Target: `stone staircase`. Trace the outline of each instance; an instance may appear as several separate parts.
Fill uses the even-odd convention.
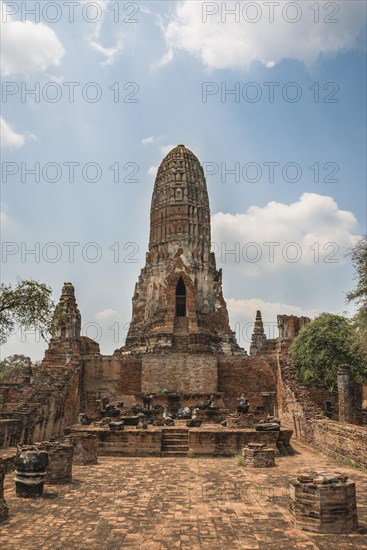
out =
[[[189,438],[188,440],[189,433],[189,429],[180,429],[171,428],[167,429],[162,429],[161,457],[182,457],[186,456],[189,449]]]
[[[188,321],[187,317],[175,317],[174,322],[174,335],[177,336],[184,336],[189,334],[188,327]]]

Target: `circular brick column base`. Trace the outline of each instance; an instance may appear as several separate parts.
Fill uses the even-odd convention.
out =
[[[290,508],[293,518],[294,524],[297,529],[327,534],[349,533],[357,529],[358,525],[355,484],[354,482],[348,481],[348,477],[341,474],[334,474],[310,472],[299,475],[296,481],[290,482]]]
[[[249,443],[242,451],[242,455],[244,459],[243,465],[247,467],[260,468],[271,467],[275,466],[275,453],[274,449],[268,448],[266,444],[258,443]]]

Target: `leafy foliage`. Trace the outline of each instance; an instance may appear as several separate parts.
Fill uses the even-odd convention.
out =
[[[28,360],[27,356],[21,355],[14,355],[6,358],[0,361],[0,382],[6,379],[10,381],[20,373],[25,364]]]
[[[357,340],[356,344],[363,352],[367,354],[367,239],[363,238],[358,241],[351,251],[352,262],[355,269],[355,279],[357,279],[357,284],[355,289],[347,294],[347,302],[355,301],[358,305],[358,309],[356,314],[352,320],[357,332]]]
[[[336,389],[338,367],[342,364],[350,364],[352,376],[356,380],[367,379],[367,356],[356,346],[357,332],[350,320],[342,316],[327,313],[323,313],[305,326],[297,335],[290,349],[291,356],[295,363],[298,376],[302,383],[326,386],[331,391]]]
[[[0,343],[5,343],[10,334],[14,331],[17,326],[21,326],[26,330],[34,329],[39,331],[43,339],[46,340],[49,333],[54,309],[54,304],[51,298],[52,289],[46,285],[30,279],[31,280],[20,280],[15,286],[3,284],[0,285]]]

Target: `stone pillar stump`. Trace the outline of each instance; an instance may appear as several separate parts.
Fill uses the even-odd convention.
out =
[[[73,432],[65,438],[65,442],[72,444],[74,448],[73,459],[73,463],[77,465],[82,465],[97,464],[97,444],[98,442],[96,434],[85,432]]]
[[[72,480],[72,468],[74,448],[72,444],[67,444],[56,441],[45,441],[36,446],[40,449],[47,451],[49,458],[49,462],[46,474],[46,483],[53,484],[57,484],[70,483]]]
[[[275,466],[275,453],[274,449],[266,447],[266,444],[258,443],[249,443],[242,451],[242,455],[244,459],[244,466],[248,467],[259,468],[271,467]]]
[[[42,496],[48,462],[48,453],[33,445],[24,445],[22,446],[18,446],[17,454],[14,462],[16,467],[15,474],[16,496],[22,498],[36,498]]]
[[[343,475],[311,472],[299,475],[296,481],[290,482],[290,508],[293,518],[295,528],[302,530],[327,534],[349,533],[357,529],[358,525],[356,502],[355,482],[348,481],[348,477]]]
[[[339,418],[339,422],[351,423],[351,389],[350,387],[351,383],[350,366],[344,364],[339,367],[337,374],[338,396]]]

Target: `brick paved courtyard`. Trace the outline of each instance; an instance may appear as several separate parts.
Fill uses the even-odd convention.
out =
[[[6,477],[6,497],[10,512],[9,520],[0,525],[0,549],[55,549],[72,550],[141,548],[149,550],[177,548],[191,550],[206,548],[217,549],[278,549],[285,550],[308,549],[367,549],[367,477],[356,470],[339,464],[297,443],[298,454],[293,457],[278,458],[276,468],[256,470],[236,466],[233,459],[169,458],[114,458],[100,457],[98,465],[74,467],[74,482],[69,485],[46,485],[44,497],[35,501],[15,498],[13,473]],[[357,483],[360,528],[358,532],[348,535],[319,535],[298,531],[292,528],[288,506],[288,478],[306,469],[344,472]]]

